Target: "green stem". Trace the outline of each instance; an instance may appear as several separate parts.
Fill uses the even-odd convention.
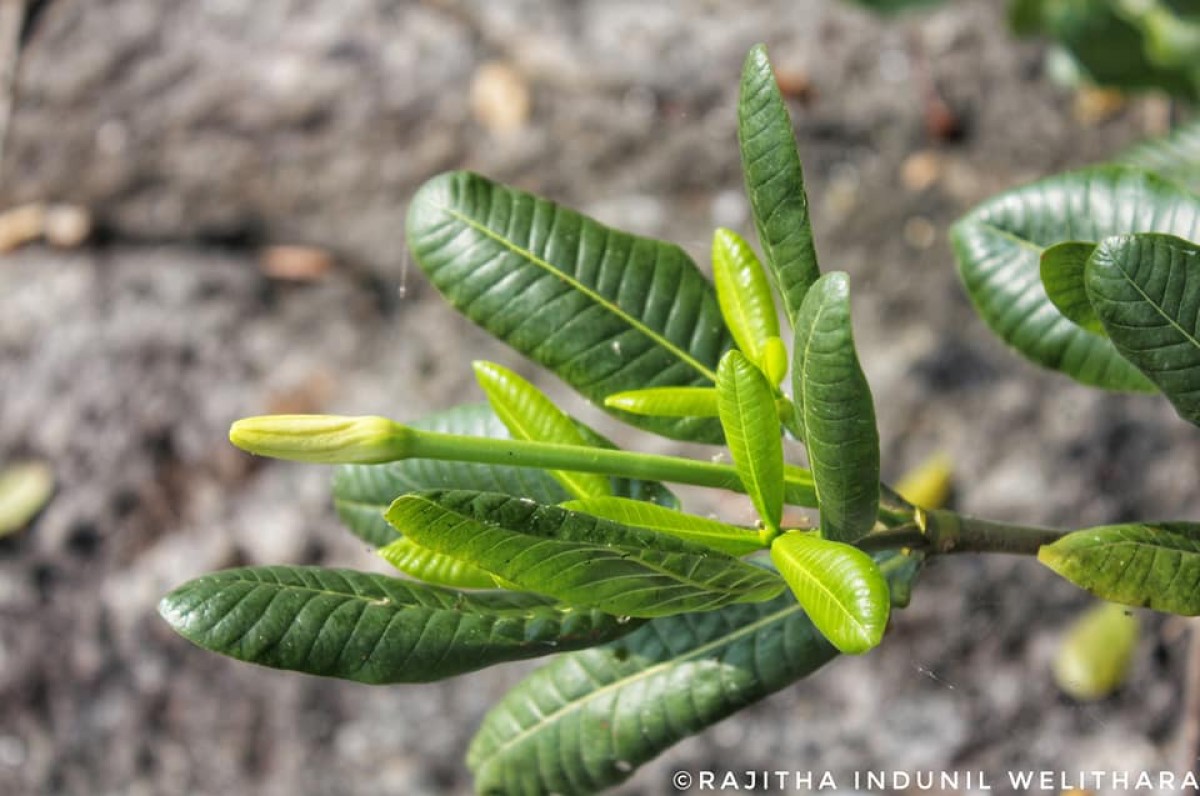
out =
[[[1004,523],[962,515],[946,510],[929,511],[919,510],[914,524],[907,524],[874,532],[858,542],[858,546],[867,551],[906,548],[920,550],[928,554],[973,553],[1003,553],[1025,555],[1036,555],[1041,546],[1055,542],[1064,535],[1065,531]]]
[[[407,428],[406,458],[423,458],[592,473],[644,480],[662,481],[725,489],[744,493],[745,489],[733,466],[672,456],[631,452],[622,450],[448,434]],[[785,482],[785,499],[792,505],[816,507],[817,502],[811,479],[804,470],[789,467]]]
[[[1005,553],[1023,555],[1036,555],[1042,546],[1053,543],[1064,535],[1066,531],[998,522],[962,515],[949,511],[940,510],[920,513],[918,522],[924,521],[924,532],[934,553]]]

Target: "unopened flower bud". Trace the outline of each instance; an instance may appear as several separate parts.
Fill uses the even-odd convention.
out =
[[[231,426],[229,438],[234,445],[250,453],[282,459],[327,464],[359,464],[380,463],[405,458],[408,454],[408,445],[412,432],[406,427],[384,417],[372,416],[351,417],[328,415],[270,415],[240,419]]]

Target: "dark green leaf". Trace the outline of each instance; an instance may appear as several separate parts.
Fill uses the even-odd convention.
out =
[[[502,420],[514,439],[582,446],[587,446],[587,441],[579,428],[579,423],[562,411],[544,394],[532,384],[507,368],[492,362],[478,361],[473,364],[477,380],[497,416]],[[564,471],[548,471],[571,495],[578,497],[599,497],[613,495],[613,490],[609,478],[599,474]]]
[[[550,595],[567,604],[593,607],[613,614],[648,617],[715,608],[732,603],[767,600],[785,587],[777,576],[722,553],[666,535],[504,495],[466,491],[432,491],[399,497],[386,516],[397,529],[423,547],[466,561],[528,591]]]
[[[497,587],[496,580],[488,573],[454,557],[434,552],[422,547],[406,537],[401,536],[389,544],[377,550],[377,554],[401,572],[426,583],[453,588],[488,589]]]
[[[198,646],[250,663],[373,684],[437,680],[503,662],[587,647],[621,636],[632,628],[615,617],[594,611],[558,608],[552,601],[534,595],[503,592],[467,594],[380,575],[312,567],[273,566],[223,570],[186,583],[161,600],[159,611],[175,630]]]
[[[853,546],[820,538],[811,533],[791,532],[776,538],[771,545],[771,559],[814,624],[832,644],[845,654],[861,654],[879,645],[886,628],[891,606],[888,585],[879,568],[869,555]]]
[[[1096,84],[1128,90],[1162,89],[1178,96],[1193,98],[1200,96],[1200,70],[1188,44],[1171,35],[1183,27],[1194,25],[1195,15],[1175,16],[1168,11],[1163,3],[1138,4],[1113,2],[1109,0],[1058,0],[1038,3],[1038,9],[1024,3],[1017,16],[1020,31],[1025,33],[1039,31],[1054,38],[1089,79]],[[1161,27],[1164,21],[1169,25],[1167,31]]]
[[[687,614],[655,620],[616,644],[555,659],[512,690],[488,713],[467,757],[480,794],[591,794],[624,780],[637,768],[673,744],[811,673],[837,655],[788,594],[767,603],[733,606],[713,612]]]
[[[1096,248],[1094,243],[1073,241],[1056,244],[1045,249],[1040,259],[1040,278],[1049,299],[1062,314],[1074,323],[1088,331],[1104,335],[1103,327],[1088,298],[1084,280],[1087,261]]]
[[[1100,598],[1114,602],[1191,616],[1200,614],[1200,523],[1171,523],[1114,525],[1073,532],[1039,550],[1038,557],[1041,562],[1068,580]]]
[[[1167,136],[1147,141],[1131,148],[1118,157],[1117,162],[1146,169],[1167,180],[1174,181],[1195,194],[1200,194],[1200,118],[1188,124],[1182,125]]]
[[[561,504],[562,508],[592,515],[630,526],[648,529],[673,536],[738,557],[763,549],[764,545],[758,533],[749,529],[639,501],[611,497],[571,501]]]
[[[509,692],[486,716],[467,756],[480,794],[591,794],[629,778],[635,769],[672,745],[809,674],[836,656],[836,651],[813,626],[790,592],[771,601],[653,620],[629,636],[605,646],[556,658]],[[908,558],[889,553],[880,566],[889,573]],[[902,586],[906,589],[912,577],[905,574]]]
[[[784,500],[783,454],[780,422],[772,390],[761,371],[738,351],[730,351],[723,357],[718,370],[717,387],[720,417],[730,452],[739,476],[761,519],[768,528],[779,530]]]
[[[766,263],[782,296],[788,320],[794,322],[806,292],[820,275],[810,222],[801,163],[789,114],[779,89],[764,46],[756,45],[748,54],[743,68],[738,103],[738,135],[746,186],[760,242],[766,256]]]
[[[1049,300],[1039,278],[1039,260],[1046,247],[1065,241],[1099,241],[1108,236],[1136,232],[1161,232],[1195,238],[1200,232],[1200,199],[1171,184],[1140,170],[1110,166],[1071,172],[1001,194],[976,208],[953,227],[952,235],[961,275],[976,308],[998,336],[1036,363],[1059,370],[1084,383],[1110,389],[1152,391],[1151,383],[1117,352],[1109,340],[1081,329],[1060,313]]]
[[[417,262],[452,305],[500,339],[550,369],[598,405],[611,393],[656,386],[712,386],[719,356],[732,345],[712,287],[679,246],[615,231],[575,212],[470,173],[456,172],[433,178],[414,197],[408,214],[408,242]],[[722,441],[718,422],[710,418],[657,418],[616,412],[627,423],[675,438],[716,444]]]
[[[870,389],[856,355],[851,324],[848,276],[836,271],[821,277],[808,293],[796,322],[793,377],[794,400],[803,425],[803,435],[819,503],[823,536],[836,541],[853,542],[871,530],[878,514],[880,462],[878,434]]]
[[[514,468],[450,461],[409,459],[380,465],[341,465],[336,468],[333,481],[334,504],[340,517],[354,533],[372,545],[383,547],[399,537],[385,519],[383,514],[396,497],[406,493],[430,489],[471,487],[484,491],[502,492],[544,503],[557,503],[570,497],[545,471],[528,468]],[[446,433],[506,439],[511,437],[504,425],[486,404],[461,405],[435,414],[409,424],[414,428]]]
[[[1200,426],[1200,245],[1167,235],[1145,234],[1107,238],[1101,242],[1087,265],[1086,284],[1089,298],[1117,350],[1159,387],[1185,420]]]

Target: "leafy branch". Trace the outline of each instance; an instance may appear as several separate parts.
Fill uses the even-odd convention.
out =
[[[668,745],[802,677],[839,654],[863,654],[882,643],[893,609],[903,607],[926,560],[959,552],[1032,555],[1055,572],[1109,601],[1200,615],[1200,524],[1139,523],[1066,531],[1010,525],[910,503],[881,481],[880,440],[871,390],[856,353],[848,275],[819,270],[792,123],[761,46],[745,61],[737,121],[743,166],[763,259],[736,232],[718,229],[712,247],[714,283],[677,246],[613,230],[572,210],[463,171],[435,177],[413,198],[406,230],[415,261],[454,307],[620,420],[672,439],[726,446],[730,462],[624,450],[560,408],[530,382],[492,361],[473,364],[487,404],[458,406],[406,425],[385,417],[273,416],[239,419],[229,430],[232,444],[258,455],[336,466],[333,492],[340,518],[406,578],[306,567],[242,568],[201,576],[164,597],[160,611],[177,631],[203,648],[262,665],[370,683],[433,681],[509,660],[567,652],[518,686],[488,714],[467,758],[482,793],[585,793],[617,783]],[[1189,422],[1200,425],[1200,245],[1200,200],[1190,188],[1135,164],[1063,174],[986,202],[955,225],[954,243],[965,285],[986,323],[1024,355],[1090,385],[1163,393]],[[683,511],[670,483],[746,493],[759,519],[751,528]],[[807,469],[785,460],[787,436],[807,450]],[[1161,145],[1200,161],[1185,137]],[[817,509],[816,529],[787,508]],[[1142,148],[1132,160],[1155,163],[1155,149]]]

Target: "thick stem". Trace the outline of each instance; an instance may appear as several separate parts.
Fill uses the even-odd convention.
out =
[[[623,450],[457,435],[408,429],[407,458],[424,458],[473,462],[477,463],[595,473],[619,477],[687,484],[746,492],[734,467],[730,465],[655,454],[636,453]],[[788,468],[785,484],[785,499],[792,505],[815,507],[817,503],[811,480],[801,468]]]
[[[918,512],[917,522],[922,526],[931,552],[944,554],[962,552],[987,553],[1005,553],[1025,555],[1036,555],[1043,545],[1054,543],[1067,532],[1059,530],[1010,524],[971,517],[944,510]]]
[[[944,510],[930,511],[918,509],[915,523],[908,523],[873,532],[856,543],[861,549],[872,551],[907,548],[931,554],[970,553],[1003,553],[1027,555],[1036,555],[1041,546],[1052,543],[1064,535],[1065,531],[1008,524],[971,517]]]

